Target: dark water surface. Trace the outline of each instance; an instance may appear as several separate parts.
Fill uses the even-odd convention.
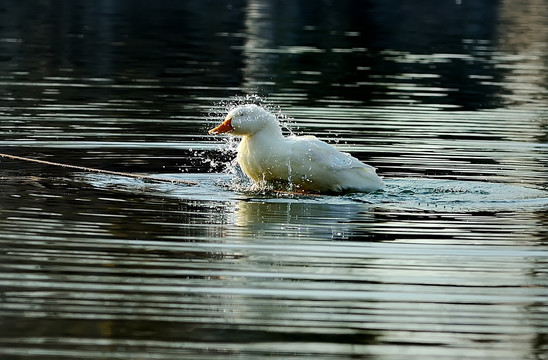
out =
[[[196,186],[148,182],[0,158],[0,359],[548,359],[548,16],[548,8],[542,0],[422,1],[400,0],[338,1],[1,1],[0,5],[0,152],[77,165],[196,181]],[[231,163],[235,142],[207,135],[207,129],[218,123],[237,96],[266,104],[296,133],[314,134],[374,166],[388,183],[385,192],[336,196],[308,196],[250,191]]]

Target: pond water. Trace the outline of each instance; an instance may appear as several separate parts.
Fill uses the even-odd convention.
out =
[[[548,8],[542,0],[442,1],[391,0],[297,1],[258,0],[200,1],[7,1],[0,3],[0,153],[96,168],[193,181],[198,185],[160,183],[0,158],[0,359],[476,359],[548,359]],[[371,194],[301,195],[252,190],[233,162],[236,140],[206,134],[234,103],[259,102],[278,115],[288,133],[313,134],[373,166],[388,184],[385,190]]]

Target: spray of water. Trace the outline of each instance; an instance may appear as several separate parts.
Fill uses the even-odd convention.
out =
[[[226,184],[220,184],[230,188],[231,190],[249,192],[269,192],[280,188],[274,184],[270,184],[263,182],[256,184],[249,180],[237,163],[236,158],[237,147],[240,140],[232,136],[217,137],[219,143],[215,159],[207,159],[206,162],[218,164],[218,158],[225,158],[230,159],[223,164],[223,172],[230,175],[230,183]],[[263,108],[276,116],[279,122],[283,132],[287,135],[294,135],[293,131],[294,125],[292,119],[283,113],[279,106],[256,94],[249,94],[251,95],[237,96],[214,104],[208,114],[208,120],[214,123],[219,123],[225,118],[227,113],[236,107],[250,104],[254,104]]]
[[[283,131],[290,135],[294,134],[292,129],[296,127],[292,118],[284,114],[279,106],[273,103],[267,99],[256,94],[249,94],[244,96],[236,96],[230,99],[221,101],[213,105],[208,114],[208,118],[211,120],[215,120],[219,121],[223,120],[227,113],[236,107],[251,104],[259,106],[271,113],[275,115],[281,126]]]

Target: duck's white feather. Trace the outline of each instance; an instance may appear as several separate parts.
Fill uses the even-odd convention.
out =
[[[383,181],[376,174],[375,169],[371,166],[365,164],[349,154],[338,151],[337,149],[313,136],[288,138],[293,142],[291,159],[292,169],[295,173],[292,180],[305,189],[320,191],[332,191],[336,192],[347,191],[373,191],[383,188]]]
[[[238,162],[245,173],[256,182],[281,181],[288,181],[300,189],[319,192],[342,192],[359,191],[368,192],[382,189],[384,185],[383,181],[376,173],[374,168],[363,163],[349,154],[341,152],[330,145],[312,136],[295,136],[283,137],[277,121],[274,116],[263,109],[252,104],[232,110],[227,117],[231,122],[234,128],[234,134],[244,136],[238,148]]]

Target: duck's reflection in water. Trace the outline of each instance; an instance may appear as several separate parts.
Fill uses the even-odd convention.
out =
[[[262,238],[266,239],[287,238],[313,240],[323,240],[327,239],[342,240],[347,240],[359,233],[364,236],[363,231],[358,231],[358,227],[372,220],[373,216],[368,207],[362,205],[336,204],[330,204],[319,199],[318,201],[303,202],[287,201],[242,201],[237,204],[234,214],[234,222],[235,226],[232,234],[244,238]]]

